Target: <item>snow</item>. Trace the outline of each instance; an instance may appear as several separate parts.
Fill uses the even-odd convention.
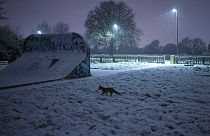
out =
[[[90,67],[94,68],[92,77],[70,80],[63,80],[9,89],[0,90],[0,135],[47,135],[94,136],[109,136],[113,135],[122,136],[158,136],[162,135],[167,136],[206,136],[210,135],[210,83],[210,68],[207,66],[199,66],[187,67],[182,65],[156,64],[146,64],[133,63],[121,64],[109,63],[111,64],[95,64]],[[97,90],[100,84],[106,87],[112,87],[116,90],[122,95],[105,96],[107,95],[100,95],[101,92]],[[110,66],[107,73],[103,74],[105,66]],[[115,69],[113,73],[110,73],[111,69]]]
[[[110,75],[123,72],[133,70],[147,69],[150,68],[158,67],[170,65],[168,60],[167,62],[166,60],[166,64],[150,63],[133,62],[125,62],[111,63],[113,62],[109,63],[91,63],[91,75],[95,77],[104,76]]]
[[[162,66],[166,66],[162,64],[153,63],[149,63],[133,62],[129,62],[131,63],[125,62],[119,62],[117,63],[92,63],[91,66],[92,69],[110,70],[121,70],[126,71],[124,70],[129,70],[133,69],[131,70],[139,69],[148,68]]]
[[[68,75],[69,74],[85,59],[86,55],[86,53],[76,53],[69,51],[57,51],[43,52],[39,52],[33,51],[35,52],[25,52],[21,57],[11,64],[6,68],[0,71],[0,87],[13,86],[21,84],[27,84],[37,82],[47,81],[52,80],[61,79]],[[58,61],[51,67],[49,67],[52,63],[53,58],[54,59],[58,59]]]
[[[91,63],[91,67],[92,71],[91,70],[92,76],[98,77],[99,76],[106,76],[112,74],[114,74],[127,71],[133,70],[137,70],[151,68],[165,66],[169,64],[167,61],[167,64],[148,63],[134,62],[119,62],[117,63]]]

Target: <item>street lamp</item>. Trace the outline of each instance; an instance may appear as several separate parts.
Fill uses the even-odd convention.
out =
[[[37,34],[41,34],[43,33],[39,30],[38,29]]]
[[[177,40],[176,38],[177,51],[177,56],[178,54],[178,10],[175,8],[171,10],[173,11],[171,12],[175,13],[176,17],[176,32],[177,34],[176,36]]]
[[[118,31],[118,27],[119,28],[117,24],[114,24],[113,27],[115,31],[115,44],[117,42],[116,37]],[[118,46],[116,45],[117,55],[118,53]]]

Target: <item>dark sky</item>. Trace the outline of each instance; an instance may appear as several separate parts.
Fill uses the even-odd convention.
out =
[[[180,32],[179,34],[181,39],[187,36],[191,38],[200,37],[207,43],[210,43],[210,0],[114,0],[117,1],[123,1],[127,4],[134,10],[136,23],[143,30],[144,34],[141,38],[141,42],[138,44],[141,46],[151,42],[153,40],[159,39],[162,45],[171,42],[176,44],[176,24],[175,15],[170,12],[171,9],[175,7],[179,10],[179,28]],[[77,32],[83,35],[85,31],[84,24],[88,11],[89,11],[99,4],[101,0],[8,0],[8,2],[5,6],[9,19],[5,23],[12,25],[20,25],[23,31],[25,36],[29,35],[34,27],[39,23],[43,21],[47,21],[51,24],[54,24],[59,21],[62,21],[69,24],[71,28],[71,31]]]

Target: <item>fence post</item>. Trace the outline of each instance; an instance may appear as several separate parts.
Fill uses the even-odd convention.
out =
[[[170,64],[174,64],[175,62],[174,55],[170,55]]]
[[[165,54],[164,57],[163,64],[165,64]]]
[[[100,63],[102,63],[102,57],[100,57]]]
[[[205,57],[202,57],[202,63],[204,66],[205,62]]]
[[[113,56],[112,55],[113,63],[115,63],[115,57]]]

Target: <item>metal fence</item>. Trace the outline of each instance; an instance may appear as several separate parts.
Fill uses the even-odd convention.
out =
[[[93,63],[98,62],[102,63],[113,62],[129,62],[133,61],[136,62],[140,62],[157,63],[165,63],[165,55],[121,55],[123,54],[117,55],[109,55],[99,54],[101,55],[97,54],[92,54],[90,57],[90,61]]]
[[[8,61],[0,61],[0,70],[6,67],[7,65],[8,67]]]
[[[170,58],[171,63],[174,64],[185,64],[189,62],[191,62],[193,64],[209,65],[210,65],[210,56],[177,56],[171,55]]]
[[[162,63],[164,64],[166,59],[165,55],[128,55],[130,54],[125,55],[121,54],[115,55],[97,54],[91,54],[90,57],[90,61],[93,63],[98,62],[102,63],[113,62],[132,62],[130,61],[139,62],[156,63]],[[189,63],[194,64],[206,65],[210,65],[210,56],[188,56],[170,55],[170,63],[173,64],[185,64]]]

